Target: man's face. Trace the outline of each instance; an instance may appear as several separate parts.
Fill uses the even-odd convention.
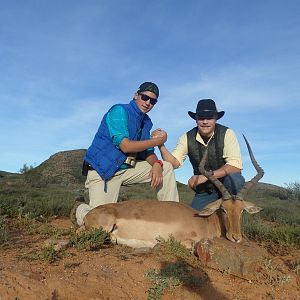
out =
[[[215,115],[211,115],[213,116],[205,117],[197,117],[197,124],[199,133],[203,136],[208,137],[212,136],[213,133],[215,128],[216,120],[217,116]]]
[[[138,107],[143,113],[147,113],[152,109],[155,104],[157,100],[157,96],[152,92],[148,91],[142,91],[144,92],[135,93],[134,98]]]

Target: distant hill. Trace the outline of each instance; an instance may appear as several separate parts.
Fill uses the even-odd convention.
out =
[[[270,190],[275,190],[282,189],[282,187],[280,186],[274,185],[274,184],[259,182],[257,188],[257,189]]]
[[[43,186],[49,184],[58,184],[62,185],[77,184],[83,184],[85,179],[82,175],[81,172],[83,160],[86,150],[84,149],[80,149],[78,150],[62,151],[55,154],[45,161],[38,166],[28,171],[24,174],[26,182],[34,186]]]
[[[85,149],[80,149],[76,150],[62,151],[53,155],[38,166],[28,171],[24,174],[25,180],[29,185],[38,187],[41,186],[46,186],[49,184],[56,184],[64,186],[73,185],[79,185],[83,186],[85,178],[81,173],[83,158],[86,151]],[[282,187],[270,184],[259,182],[255,188],[255,194],[261,194],[267,192],[276,192],[282,189]],[[144,189],[146,185],[139,185],[139,187],[122,188],[121,191],[120,196],[125,199],[129,197],[137,197],[141,193],[141,189]],[[184,184],[178,182],[178,187],[181,192],[185,194],[185,198],[192,198],[193,192]],[[155,194],[149,191],[148,196],[152,198]],[[0,171],[4,176],[11,173]]]
[[[13,175],[17,175],[19,173],[15,173],[3,171],[0,170],[0,177],[4,177]]]

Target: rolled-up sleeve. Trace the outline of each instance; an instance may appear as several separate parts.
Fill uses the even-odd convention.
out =
[[[226,132],[225,134],[224,143],[223,157],[226,163],[234,167],[241,169],[243,168],[242,157],[241,155],[240,146],[238,141],[236,135],[233,130],[229,128]]]
[[[177,159],[180,164],[179,168],[180,167],[182,166],[187,156],[188,152],[187,139],[187,135],[185,134],[183,134],[179,139],[175,148],[172,152],[172,155]]]

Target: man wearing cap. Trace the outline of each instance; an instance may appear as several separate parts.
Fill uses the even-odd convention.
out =
[[[243,187],[245,180],[241,174],[242,166],[242,161],[239,143],[233,130],[215,122],[224,115],[224,111],[217,112],[216,103],[211,99],[203,99],[198,102],[196,113],[189,111],[188,115],[196,121],[197,126],[181,136],[172,154],[168,151],[164,145],[159,146],[163,159],[172,163],[173,167],[177,168],[183,165],[184,160],[188,156],[193,168],[194,175],[189,179],[188,185],[196,192],[191,205],[194,209],[201,210],[209,203],[219,199],[221,196],[214,186],[205,176],[200,174],[198,167],[205,150],[208,146],[208,160],[204,168],[210,171],[212,175],[221,180],[230,193],[235,194]],[[152,133],[153,138],[158,136],[162,130],[157,130]]]
[[[155,138],[150,138],[150,131],[153,125],[147,113],[151,111],[156,103],[159,95],[159,90],[156,84],[149,82],[144,82],[134,94],[133,100],[128,104],[117,104],[111,107],[104,116],[97,132],[91,145],[88,149],[84,158],[83,172],[87,177],[85,185],[89,191],[89,205],[82,203],[75,203],[70,216],[73,222],[82,225],[84,216],[93,208],[104,204],[117,202],[120,188],[121,185],[131,185],[137,183],[141,183],[150,182],[151,187],[157,189],[157,199],[163,201],[179,201],[176,181],[172,165],[168,162],[163,162],[159,160],[154,152],[154,147],[161,145],[166,141],[167,137],[166,133],[161,133]]]

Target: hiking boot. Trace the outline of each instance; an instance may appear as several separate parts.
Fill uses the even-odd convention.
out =
[[[71,209],[70,214],[70,219],[75,228],[78,228],[79,226],[77,222],[76,215],[76,211],[79,205],[83,204],[84,202],[85,204],[85,200],[84,197],[81,196],[76,198],[73,206]]]

